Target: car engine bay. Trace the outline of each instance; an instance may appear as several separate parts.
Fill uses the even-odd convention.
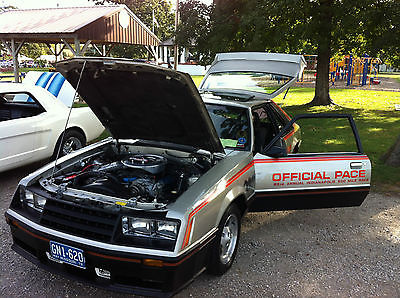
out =
[[[133,205],[155,203],[164,205],[174,201],[193,184],[207,171],[211,168],[212,164],[208,158],[199,154],[188,154],[180,156],[173,155],[166,150],[161,154],[145,153],[138,152],[132,153],[127,147],[123,150],[110,146],[100,152],[93,154],[74,163],[57,172],[54,178],[46,179],[48,183],[41,183],[43,187],[50,182],[60,188],[68,188],[127,200]]]

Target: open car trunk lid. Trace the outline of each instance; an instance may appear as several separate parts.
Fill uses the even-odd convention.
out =
[[[135,62],[126,59],[90,58],[85,57],[67,60],[57,63],[57,69],[73,86],[77,85],[82,68],[85,64],[78,92],[115,139],[140,139],[172,143],[190,146],[212,152],[223,152],[223,148],[203,102],[190,76],[187,74],[148,64]]]
[[[249,90],[240,90],[249,95],[254,94],[257,98],[272,99],[295,83],[298,77],[303,71],[306,65],[306,61],[302,55],[258,52],[234,52],[230,53],[220,53],[216,55],[214,60],[201,83],[199,88],[201,92],[208,91],[215,91],[219,89],[211,88],[207,85],[207,80],[210,75],[220,73],[238,73],[249,72],[270,74],[276,76],[283,76],[289,78],[286,83],[273,92],[268,94]]]

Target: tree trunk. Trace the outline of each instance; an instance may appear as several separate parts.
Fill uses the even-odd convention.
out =
[[[399,136],[394,146],[390,149],[386,155],[387,157],[384,164],[395,167],[400,167],[400,136]]]
[[[319,13],[317,19],[317,30],[316,35],[318,46],[317,69],[317,73],[314,99],[308,104],[313,106],[320,105],[328,105],[333,104],[329,94],[329,82],[330,84],[329,76],[332,36],[332,22],[333,18],[332,11],[332,0],[320,0]]]
[[[318,53],[317,76],[316,78],[315,93],[313,100],[309,104],[314,106],[319,105],[329,105],[333,103],[330,97],[329,92],[329,87],[330,81],[329,77],[330,59],[330,50],[323,52],[319,50]]]

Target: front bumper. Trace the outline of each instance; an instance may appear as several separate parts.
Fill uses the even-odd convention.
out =
[[[142,295],[161,296],[170,296],[177,292],[188,284],[205,269],[209,248],[215,236],[215,233],[197,247],[183,255],[175,258],[111,251],[54,236],[34,229],[6,212],[6,221],[10,226],[13,239],[13,249],[18,253],[33,263],[46,270],[74,279],[87,282],[107,289]],[[61,264],[51,260],[47,257],[46,252],[50,252],[49,245],[50,240],[65,244],[74,247],[82,249],[85,253],[86,269],[79,268],[66,264]],[[110,278],[99,277],[96,273],[95,267],[111,272]],[[157,260],[150,267],[148,259]]]

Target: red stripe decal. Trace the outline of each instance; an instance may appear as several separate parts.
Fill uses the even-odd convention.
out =
[[[295,132],[294,127],[293,130],[285,136],[284,135],[283,139],[286,140],[292,136]]]
[[[349,160],[347,161],[360,160],[368,160],[368,156],[364,156],[358,157],[359,156],[354,157],[344,156],[339,156],[335,157],[302,157],[284,158],[264,159],[258,159],[254,160],[254,163],[272,163],[293,162],[302,162],[321,161],[344,161]]]
[[[226,187],[229,187],[230,185],[244,174],[257,163],[278,163],[283,162],[314,161],[323,161],[346,160],[368,160],[368,156],[357,156],[353,157],[345,156],[335,156],[331,157],[299,157],[287,158],[265,159],[260,159],[254,160],[245,166],[229,179],[226,183]],[[189,243],[191,233],[194,220],[194,215],[210,202],[212,197],[215,192],[215,190],[210,194],[208,195],[206,199],[202,202],[194,209],[189,213],[186,228],[182,245],[182,249],[186,247]],[[281,195],[280,193],[276,195]]]
[[[248,170],[252,167],[254,166],[254,161],[252,161],[233,176],[227,181],[226,187],[230,186],[230,185],[246,172]]]
[[[207,196],[205,200],[198,205],[195,209],[191,211],[188,217],[188,223],[186,227],[185,234],[182,246],[182,249],[188,245],[192,228],[193,222],[193,216],[211,201],[211,199],[215,193],[217,191],[215,190]]]
[[[277,104],[273,101],[272,101],[275,106],[282,112],[289,121],[291,120],[290,116]]]

